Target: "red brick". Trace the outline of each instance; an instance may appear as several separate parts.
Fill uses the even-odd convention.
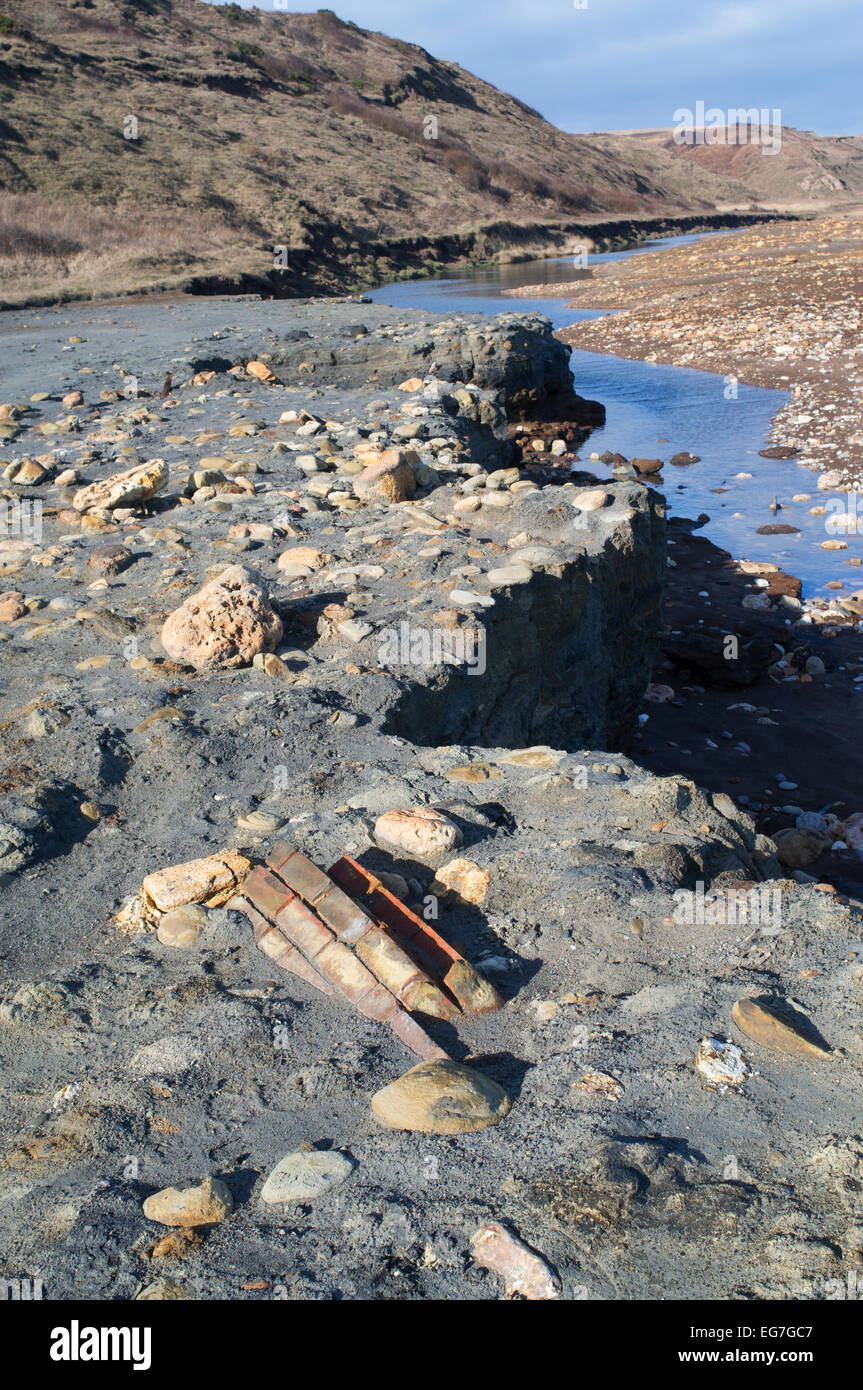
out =
[[[438,1045],[410,1015],[401,1010],[390,1022],[391,1029],[409,1048],[424,1060],[453,1060],[445,1050]]]
[[[315,901],[315,910],[343,942],[352,945],[356,943],[375,926],[372,920],[346,893],[331,883],[329,890]]]
[[[282,858],[283,845],[279,845],[268,861],[274,869],[278,860],[277,872],[292,890],[314,906],[318,898],[333,886],[331,879],[303,854],[294,848],[289,856]]]
[[[260,867],[253,870],[243,884],[243,894],[251,903],[269,919],[273,919],[281,908],[292,896],[291,891],[273,874]]]
[[[335,940],[333,933],[320,920],[299,898],[294,898],[277,913],[275,920],[278,927],[291,942],[300,949],[307,958],[314,960],[325,947]]]

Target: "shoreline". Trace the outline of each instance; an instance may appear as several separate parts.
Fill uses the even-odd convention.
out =
[[[863,291],[863,210],[794,224],[775,223],[597,268],[590,279],[573,286],[567,307],[618,311],[562,329],[558,336],[574,348],[716,373],[724,378],[725,397],[732,409],[739,383],[788,391],[791,399],[773,416],[770,445],[787,451],[786,456],[819,473],[819,486],[863,491],[863,438],[857,401],[863,378],[858,349]],[[512,297],[525,296],[524,287]]]

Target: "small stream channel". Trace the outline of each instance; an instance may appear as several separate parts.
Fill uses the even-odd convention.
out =
[[[738,384],[736,399],[727,399],[725,379],[711,372],[626,360],[617,356],[573,350],[571,363],[576,389],[582,396],[601,401],[607,412],[606,425],[595,430],[580,451],[581,466],[606,479],[611,472],[589,458],[592,452],[616,451],[628,457],[669,458],[679,451],[699,455],[700,463],[686,468],[666,466],[659,488],[667,497],[669,514],[692,518],[710,516],[703,533],[738,559],[770,561],[802,579],[804,597],[831,595],[826,582],[842,578],[849,589],[857,587],[845,563],[850,556],[863,553],[863,537],[847,535],[848,551],[823,551],[819,544],[831,535],[825,528],[826,516],[812,517],[809,508],[846,495],[818,490],[816,473],[793,462],[760,458],[758,451],[766,446],[771,418],[787,399],[786,393]],[[583,279],[570,256],[454,273],[450,277],[397,282],[373,291],[370,297],[378,303],[445,314],[541,311],[557,330],[578,321],[602,316],[603,310],[566,308],[565,298],[511,298],[505,290],[529,284],[556,284]],[[659,248],[729,234],[720,232],[659,239],[628,251],[591,255],[590,264],[624,260]],[[757,535],[757,528],[775,522],[799,527],[797,535]],[[774,514],[769,507],[776,495],[783,509]],[[812,500],[794,503],[792,496],[806,493]]]

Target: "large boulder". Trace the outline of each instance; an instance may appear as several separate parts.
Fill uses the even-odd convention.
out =
[[[236,667],[250,665],[256,654],[272,650],[281,639],[283,630],[281,619],[271,606],[266,586],[258,571],[239,565],[229,567],[187,600],[166,619],[161,634],[162,645],[172,659],[189,664],[199,670]]]

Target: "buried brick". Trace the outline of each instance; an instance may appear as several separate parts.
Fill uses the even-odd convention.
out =
[[[246,878],[242,895],[233,899],[230,905],[245,913],[252,924],[257,944],[272,959],[325,993],[341,993],[366,1017],[388,1023],[401,1040],[425,1060],[448,1057],[411,1015],[417,1013],[452,1021],[463,1011],[477,1013],[500,1007],[502,1001],[490,984],[428,925],[412,913],[373,876],[345,855],[327,875],[291,844],[280,841],[268,856],[268,867],[258,866]],[[363,907],[354,900],[361,895]]]

